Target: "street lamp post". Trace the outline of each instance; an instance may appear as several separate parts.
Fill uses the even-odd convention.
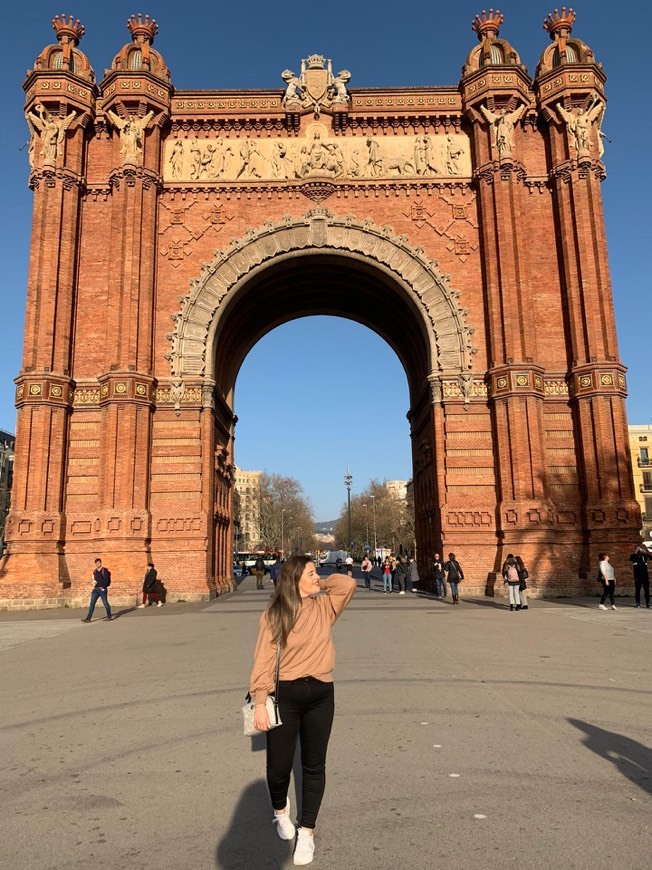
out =
[[[298,527],[297,530],[297,555],[301,554],[300,553],[300,534],[302,531],[302,527]]]
[[[351,514],[351,492],[352,476],[350,473],[349,467],[347,465],[347,472],[344,479],[347,490],[348,514],[348,541],[349,547],[352,547],[352,537]]]
[[[286,509],[282,509],[281,512],[281,557],[285,556],[284,555],[284,514]]]
[[[369,540],[369,535],[368,512],[367,505],[366,502],[363,506],[365,510],[365,521],[366,529],[365,546],[368,546]]]
[[[377,557],[377,546],[376,523],[376,499],[374,494],[369,497],[373,500],[374,518],[374,556]]]

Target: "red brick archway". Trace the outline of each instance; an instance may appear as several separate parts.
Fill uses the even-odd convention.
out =
[[[519,552],[529,565],[535,594],[591,590],[597,552],[606,547],[624,577],[627,553],[638,538],[640,512],[634,497],[627,435],[625,370],[618,355],[600,189],[605,174],[599,135],[605,76],[588,46],[571,35],[575,15],[561,10],[545,24],[552,39],[531,79],[513,47],[499,36],[503,16],[492,12],[473,23],[481,43],[470,52],[456,86],[352,90],[315,54],[302,64],[304,90],[175,91],[166,63],[153,46],[156,23],[130,19],[131,38],[99,85],[79,46],[81,24],[54,19],[59,44],[43,49],[25,83],[34,210],[23,362],[16,381],[17,435],[12,503],[6,526],[8,553],[0,565],[0,606],[61,604],[86,596],[90,565],[98,552],[112,565],[115,593],[133,601],[146,560],[153,557],[174,597],[204,598],[231,587],[233,388],[241,362],[256,339],[283,321],[310,313],[338,313],[369,325],[396,350],[408,377],[420,568],[432,546],[454,549],[467,568],[466,588],[483,592],[508,551]]]

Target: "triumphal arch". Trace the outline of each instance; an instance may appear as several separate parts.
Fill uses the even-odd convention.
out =
[[[23,365],[15,383],[18,420],[15,481],[0,586],[4,602],[59,602],[85,595],[93,557],[100,553],[112,569],[115,593],[136,594],[147,560],[153,559],[173,598],[200,599],[231,588],[234,386],[243,358],[264,333],[291,319],[316,313],[346,316],[372,328],[397,352],[408,379],[418,548],[423,575],[432,550],[454,551],[466,569],[466,591],[490,591],[507,552],[520,553],[529,566],[534,593],[591,590],[598,551],[605,548],[621,566],[640,526],[628,455],[625,370],[618,357],[600,187],[605,174],[601,132],[605,76],[589,47],[572,33],[575,15],[562,9],[544,21],[550,40],[532,78],[512,45],[500,36],[502,15],[484,12],[472,22],[477,38],[455,86],[356,90],[353,57],[345,70],[318,54],[279,60],[279,88],[253,91],[178,91],[154,43],[157,22],[132,16],[127,24],[132,40],[119,51],[99,85],[79,44],[85,28],[77,21],[55,18],[56,43],[42,50],[24,84],[34,211]]]

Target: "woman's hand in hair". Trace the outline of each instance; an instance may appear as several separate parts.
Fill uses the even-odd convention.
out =
[[[269,716],[265,704],[259,704],[261,705],[256,705],[254,715],[254,727],[261,732],[265,732],[269,730],[270,726]]]

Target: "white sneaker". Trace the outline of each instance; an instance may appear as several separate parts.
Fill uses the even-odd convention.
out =
[[[163,606],[163,602],[161,601],[160,600],[157,604],[157,607],[161,607]]]
[[[607,607],[603,604],[599,604],[599,609],[607,611]]]
[[[299,828],[297,837],[297,841],[293,858],[293,864],[296,866],[303,866],[312,863],[314,855],[314,837],[306,832],[305,828]]]
[[[417,591],[414,587],[411,591],[412,593],[416,593]]]
[[[615,611],[617,610],[617,607],[614,605],[613,606],[612,604],[611,609]]]
[[[398,593],[401,595],[405,594],[405,592],[406,591],[402,590]]]
[[[144,608],[148,605],[146,604],[140,604],[139,606],[138,604],[138,609]]]
[[[285,840],[292,840],[295,836],[296,831],[295,826],[291,820],[290,815],[290,800],[288,796],[286,811],[281,814],[274,813],[273,824],[275,824],[277,833],[280,839]]]

